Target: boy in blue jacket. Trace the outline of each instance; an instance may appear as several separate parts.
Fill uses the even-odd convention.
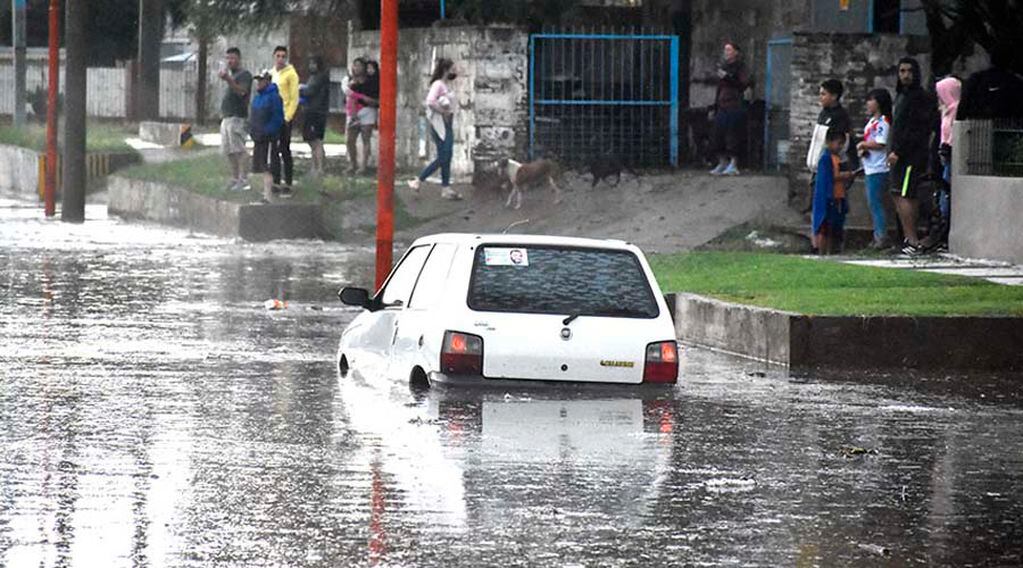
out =
[[[280,169],[279,161],[271,159],[271,152],[279,137],[284,120],[283,102],[276,85],[271,82],[271,74],[267,69],[256,74],[257,88],[252,100],[250,115],[250,134],[254,142],[252,172],[263,174],[263,203],[269,203],[272,197],[279,192],[281,197],[290,197],[290,188],[285,195],[284,190],[279,190],[273,183],[274,170]]]
[[[846,189],[855,176],[855,172],[841,171],[841,156],[844,152],[847,132],[833,127],[827,131],[825,148],[818,161],[812,207],[812,244],[814,252],[825,255],[842,252],[844,237],[844,226],[848,208],[846,200]]]

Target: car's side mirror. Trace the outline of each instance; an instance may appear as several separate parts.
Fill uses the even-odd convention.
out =
[[[341,302],[347,305],[373,310],[373,303],[370,297],[369,292],[365,289],[353,287],[344,287],[338,292],[338,296]]]

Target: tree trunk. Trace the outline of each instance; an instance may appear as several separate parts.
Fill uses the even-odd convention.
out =
[[[66,32],[65,105],[63,171],[62,190],[63,194],[61,216],[63,221],[79,223],[84,221],[84,213],[86,182],[86,108],[87,86],[87,51],[88,47],[87,28],[87,2],[80,0],[68,0],[66,4]]]
[[[198,125],[205,125],[207,118],[207,111],[206,107],[208,82],[208,74],[207,65],[209,45],[209,38],[203,33],[198,39],[199,50],[198,53],[198,70],[196,96],[195,101],[196,115],[195,120]]]
[[[164,30],[162,0],[139,0],[139,70],[138,91],[139,95],[138,102],[139,107],[137,115],[140,120],[159,120],[160,68],[160,48]]]

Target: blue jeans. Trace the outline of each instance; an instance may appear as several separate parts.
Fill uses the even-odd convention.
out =
[[[874,238],[879,241],[885,237],[887,232],[886,217],[883,201],[883,197],[886,191],[888,182],[888,172],[867,175],[865,179],[866,191],[866,195],[873,222],[873,226]]]
[[[454,141],[451,117],[445,117],[444,122],[444,127],[445,131],[443,139],[431,125],[430,132],[437,149],[437,156],[434,161],[425,167],[418,177],[421,182],[434,173],[439,167],[441,171],[442,186],[447,188],[450,184],[450,175]]]

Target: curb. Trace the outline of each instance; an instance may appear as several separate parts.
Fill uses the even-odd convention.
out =
[[[241,238],[248,241],[259,242],[281,239],[322,239],[324,234],[319,204],[291,204],[253,205],[223,201],[194,193],[186,189],[157,182],[138,180],[115,175],[110,177],[108,183],[108,213],[129,219],[143,219],[220,236]]]
[[[936,370],[1005,371],[1023,370],[1023,318],[997,317],[814,316],[731,303],[697,295],[684,293],[668,295],[669,306],[673,304],[677,336],[683,343],[718,350],[753,359],[786,366],[795,371],[822,369],[867,370],[929,369]]]

